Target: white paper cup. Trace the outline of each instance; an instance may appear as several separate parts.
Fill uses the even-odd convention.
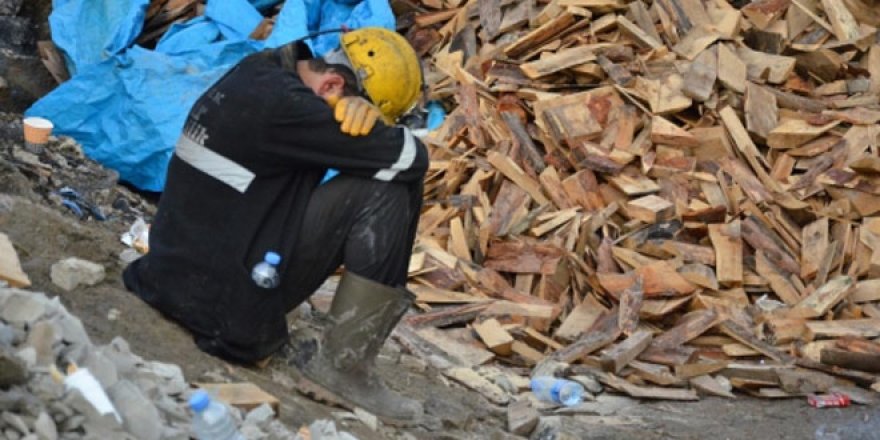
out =
[[[42,145],[47,143],[54,127],[53,123],[47,119],[39,117],[28,117],[23,120],[25,142],[32,144]]]

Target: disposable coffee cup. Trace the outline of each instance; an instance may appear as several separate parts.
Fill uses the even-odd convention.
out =
[[[53,123],[47,119],[39,117],[28,117],[23,120],[25,144],[26,148],[33,153],[40,153],[45,145],[48,141],[54,127]]]

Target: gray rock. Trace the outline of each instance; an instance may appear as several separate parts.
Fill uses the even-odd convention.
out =
[[[73,257],[59,261],[52,265],[50,275],[53,283],[64,290],[69,291],[81,285],[92,286],[104,280],[105,276],[105,270],[102,265],[89,261]]]
[[[0,323],[0,346],[11,346],[17,341],[16,333],[15,329],[8,325]]]
[[[84,425],[86,419],[85,415],[77,414],[68,418],[62,423],[60,427],[63,432],[68,432],[72,431],[77,430]]]
[[[0,318],[9,323],[15,325],[31,325],[44,315],[46,308],[45,303],[36,296],[29,292],[19,291],[15,294],[9,296],[0,309]]]
[[[17,15],[22,5],[24,0],[0,0],[0,16],[13,16]]]
[[[19,416],[11,412],[7,411],[0,414],[0,418],[7,425],[25,436],[31,432],[24,420]]]
[[[261,429],[267,426],[270,421],[274,419],[275,415],[274,411],[269,404],[263,404],[247,413],[243,423],[245,425],[254,425],[260,427]]]
[[[42,366],[53,364],[55,360],[55,355],[53,348],[56,341],[60,341],[60,337],[56,334],[54,325],[47,321],[42,321],[35,324],[31,329],[27,338],[27,345],[34,349],[36,357],[35,363]]]
[[[23,435],[19,432],[11,428],[8,428],[2,431],[3,437],[4,439],[13,440],[20,440],[22,436]]]
[[[135,384],[127,380],[121,380],[108,390],[108,394],[124,422],[124,428],[136,438],[142,440],[160,440],[162,428],[163,424],[158,410],[145,396]]]
[[[10,348],[0,347],[0,388],[5,388],[14,385],[22,384],[26,382],[28,377],[28,372],[25,363],[20,359],[16,355]]]
[[[40,440],[58,440],[58,433],[56,425],[48,413],[42,412],[35,422],[34,425],[34,431]]]
[[[543,417],[539,420],[538,425],[532,433],[529,440],[575,440],[579,438],[566,431],[563,430],[563,422],[561,417],[557,416],[553,416],[551,417]]]
[[[81,321],[77,318],[69,314],[65,314],[57,319],[55,322],[58,326],[64,341],[68,342],[72,345],[91,345],[91,341]]]
[[[105,389],[112,387],[119,379],[115,364],[101,353],[94,349],[89,351],[86,357],[80,365],[88,369]]]

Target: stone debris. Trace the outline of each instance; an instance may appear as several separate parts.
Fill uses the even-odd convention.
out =
[[[93,286],[104,280],[105,276],[105,269],[102,265],[89,261],[72,257],[60,261],[51,266],[51,279],[54,284],[67,291],[69,291],[81,285]]]
[[[17,15],[24,1],[25,0],[0,0],[0,16],[13,16]]]
[[[57,298],[50,299],[42,293],[10,288],[0,288],[0,438],[15,440],[101,439],[162,440],[186,440],[192,437],[190,412],[186,405],[192,391],[179,366],[144,359],[132,353],[126,340],[118,338],[103,346],[93,345],[79,319],[69,313]],[[61,379],[53,377],[52,366],[62,370],[71,365],[88,369],[104,389],[121,418],[122,424],[111,414],[102,415],[77,391],[66,391]],[[267,404],[242,415],[238,409],[232,409],[236,418],[242,421],[240,429],[247,440],[285,440],[301,438],[282,424]],[[334,423],[325,421],[312,428],[312,439],[354,439],[350,434],[337,432]]]

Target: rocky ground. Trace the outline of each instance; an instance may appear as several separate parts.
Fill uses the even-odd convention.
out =
[[[53,345],[56,362],[79,359],[89,366],[89,354],[130,350],[138,368],[127,371],[118,365],[109,391],[118,383],[144,385],[138,374],[156,377],[155,368],[165,371],[171,388],[157,394],[155,387],[138,390],[149,398],[163,427],[167,439],[187,433],[189,416],[183,404],[189,389],[180,383],[251,381],[281,399],[280,423],[292,432],[317,420],[334,420],[339,428],[361,439],[382,438],[454,439],[461,438],[514,438],[507,430],[506,409],[491,404],[480,395],[447,380],[424,361],[410,355],[391,339],[379,361],[382,373],[400,391],[423,400],[429,413],[423,425],[401,429],[375,424],[370,418],[318,403],[297,393],[287,367],[276,362],[265,369],[231,365],[199,352],[187,333],[125,291],[119,278],[127,248],[119,238],[139,216],[149,220],[155,209],[153,202],[115,183],[115,175],[83,157],[76,143],[68,139],[54,140],[38,154],[27,151],[22,143],[18,114],[1,114],[0,119],[0,231],[9,235],[33,284],[27,292],[4,290],[0,294],[0,311],[10,313],[3,296],[43,298],[39,291],[58,301],[36,301],[53,310],[61,306],[79,320],[94,346],[73,350],[76,344],[66,341]],[[647,439],[758,438],[822,438],[861,439],[880,438],[880,416],[874,407],[816,410],[801,400],[760,400],[744,397],[733,400],[710,398],[691,403],[667,402],[643,402],[603,393],[595,400],[575,409],[544,409],[541,420],[530,436],[537,439],[574,438]],[[52,383],[44,365],[39,365],[27,349],[20,357],[29,368],[29,385],[2,389],[0,403],[1,420],[0,431],[13,438],[19,424],[35,434],[38,421],[50,418],[63,428],[71,408],[77,407],[61,398],[61,387],[50,388],[52,394],[33,392]],[[93,286],[79,286],[67,291],[52,283],[52,265],[71,256],[100,264],[106,271],[104,279]],[[14,328],[17,353],[35,344],[32,334],[40,320],[32,317],[33,322],[5,322]],[[265,421],[251,429],[254,439],[271,431]],[[42,404],[25,404],[21,393],[45,400]],[[328,286],[317,294],[324,304],[333,287]],[[65,187],[80,195],[77,199],[62,195]],[[72,208],[66,201],[75,200],[80,209]],[[84,430],[82,424],[72,431]]]

